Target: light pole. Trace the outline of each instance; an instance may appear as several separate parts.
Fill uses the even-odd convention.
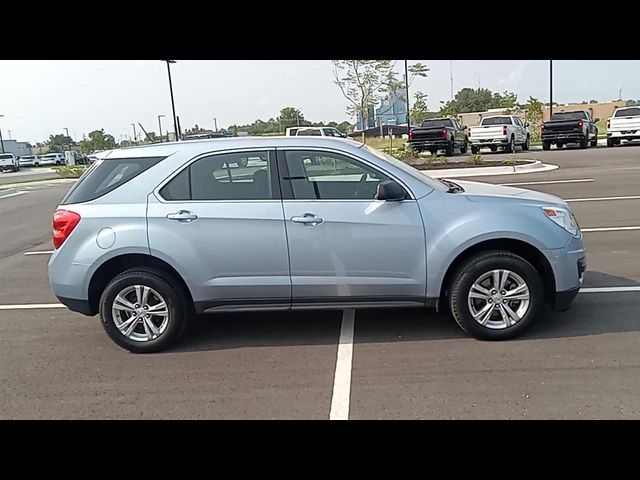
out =
[[[160,142],[163,142],[162,130],[161,125],[161,118],[165,117],[165,115],[158,115],[159,132]]]
[[[553,110],[553,64],[551,59],[549,62],[549,75],[550,83],[549,87],[550,95],[550,113],[549,118],[551,119],[552,114]]]
[[[134,141],[137,146],[137,135],[136,130],[135,123],[130,124],[132,125],[134,134]]]
[[[405,76],[406,104],[407,126],[407,136],[409,135],[410,127],[410,109],[409,105],[410,105],[409,89],[408,66],[408,62],[409,61],[405,60]]]
[[[170,93],[172,106],[175,140],[179,141],[178,135],[178,131],[177,120],[175,109],[174,98],[172,84],[170,64],[177,62],[174,60],[165,60],[167,65],[168,76],[170,89]]]
[[[0,131],[0,143],[1,153],[5,153],[3,140],[2,137],[1,128]],[[0,115],[0,118],[4,118],[4,115]]]
[[[71,140],[69,136],[68,129],[68,128],[64,127],[66,128],[62,128],[65,130],[68,141],[68,151],[72,150],[71,149],[70,146]]]
[[[216,117],[213,118],[215,131],[216,133],[218,132],[217,121]]]

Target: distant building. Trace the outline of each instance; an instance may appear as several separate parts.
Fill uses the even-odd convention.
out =
[[[4,147],[4,153],[12,153],[16,156],[31,155],[32,153],[32,145],[27,142],[20,142],[16,140],[9,140],[3,139],[2,143]]]
[[[403,91],[399,89],[392,92],[384,99],[383,99],[378,107],[369,109],[368,115],[363,125],[362,119],[358,116],[356,123],[356,132],[382,126],[407,125],[407,105],[406,101],[403,97]]]

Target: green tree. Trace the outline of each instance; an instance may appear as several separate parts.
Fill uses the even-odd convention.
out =
[[[543,114],[543,106],[542,102],[538,99],[534,97],[530,96],[528,102],[526,106],[525,120],[530,123],[531,140],[536,141],[540,141],[540,129],[539,127],[542,122]]]
[[[284,107],[280,112],[278,119],[283,130],[289,127],[300,125],[304,125],[304,117],[300,110],[294,107]]]
[[[445,102],[443,107],[447,113],[455,112],[455,114],[474,112],[482,112],[494,108],[503,108],[510,112],[514,112],[518,110],[517,95],[511,92],[504,92],[503,94],[495,93],[488,89],[479,88],[475,89],[466,87],[456,93],[453,101]]]
[[[354,117],[363,119],[363,130],[370,127],[366,122],[369,110],[377,105],[384,96],[389,93],[401,88],[402,84],[398,79],[398,75],[394,70],[395,62],[388,60],[332,60],[334,71],[334,82],[348,102],[346,113]],[[421,64],[411,65],[411,73],[413,77],[420,76],[426,76],[427,69]],[[362,141],[365,142],[364,130],[362,136]]]
[[[45,146],[48,147],[48,151],[51,152],[60,153],[70,148],[68,147],[74,143],[71,138],[65,135],[58,134],[56,135],[50,135],[49,139],[45,142]]]
[[[338,124],[336,128],[342,132],[345,133],[351,132],[354,128],[354,126],[349,122],[345,121],[343,122]]]
[[[411,110],[411,118],[412,122],[419,125],[428,117],[429,113],[427,104],[426,100],[428,96],[422,92],[418,91],[414,95],[414,101]]]
[[[115,148],[116,144],[115,139],[112,135],[105,133],[104,129],[101,129],[90,132],[87,139],[80,142],[80,148],[83,153],[88,153]]]

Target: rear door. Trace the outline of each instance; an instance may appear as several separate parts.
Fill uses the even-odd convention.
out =
[[[267,149],[208,155],[198,158],[149,196],[148,211],[148,234],[151,253],[167,260],[178,269],[189,285],[198,310],[265,308],[290,308],[291,286],[284,220],[274,152]]]

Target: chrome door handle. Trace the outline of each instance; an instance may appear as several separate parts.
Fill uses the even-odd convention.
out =
[[[191,212],[186,210],[182,210],[176,213],[171,213],[166,216],[166,218],[172,220],[176,220],[187,223],[192,221],[198,218],[198,216]]]
[[[291,221],[295,223],[302,223],[302,224],[314,226],[322,223],[323,219],[311,213],[306,213],[301,216],[295,216],[291,218]]]

